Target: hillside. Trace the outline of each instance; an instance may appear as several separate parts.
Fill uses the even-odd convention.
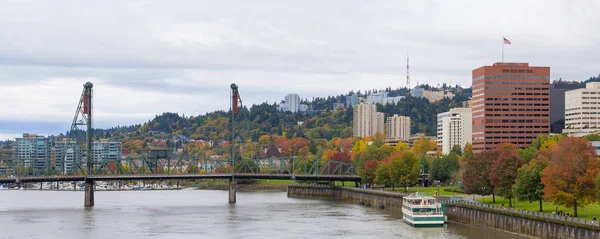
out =
[[[314,109],[324,111],[313,113],[291,113],[278,111],[276,104],[264,103],[241,108],[239,117],[236,121],[236,131],[241,132],[239,137],[245,140],[257,141],[261,135],[281,135],[285,134],[287,138],[299,137],[330,140],[336,137],[346,138],[352,136],[352,122],[353,112],[351,108],[343,110],[331,110],[333,103],[345,101],[345,96],[339,95],[322,98],[316,98],[310,102],[304,102],[312,105]],[[100,130],[96,130],[95,134],[97,138],[110,138],[121,141],[141,140],[145,142],[149,142],[155,139],[170,139],[175,136],[185,139],[197,139],[210,140],[214,142],[230,139],[229,130],[229,116],[227,111],[217,111],[198,116],[183,116],[176,113],[164,113],[145,123],[131,126]],[[453,107],[458,107],[471,96],[471,89],[450,88],[456,95],[452,100],[446,99],[433,103],[423,98],[408,97],[395,105],[378,105],[378,111],[385,113],[386,117],[397,114],[411,117],[411,132],[432,135],[436,135],[437,114]],[[386,89],[391,96],[395,95],[406,94],[407,89]],[[86,133],[80,131],[73,134],[82,139]],[[362,92],[356,92],[363,96],[373,91]]]

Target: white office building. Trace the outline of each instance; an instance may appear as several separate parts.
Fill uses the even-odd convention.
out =
[[[568,136],[581,137],[588,134],[600,132],[600,82],[591,82],[586,84],[586,88],[571,90],[565,92],[565,127],[562,132],[570,135]]]
[[[55,169],[64,173],[72,172],[78,164],[81,164],[83,156],[82,146],[75,141],[62,140],[64,141],[56,141],[53,150],[52,158],[55,165]]]
[[[410,136],[410,118],[405,116],[400,116],[396,115],[387,118],[387,139],[399,140],[404,141],[408,141]]]
[[[293,113],[296,113],[300,111],[300,98],[298,94],[289,94],[285,96],[284,107],[284,111],[289,111]]]
[[[365,137],[372,136],[376,134],[376,132],[384,133],[384,113],[378,112],[376,111],[376,107],[374,104],[363,103],[353,106],[353,133],[354,137]]]
[[[116,142],[105,139],[101,139],[100,141],[94,141],[92,144],[92,159],[94,163],[107,162],[116,161],[120,162],[122,155],[122,146],[120,142]]]
[[[379,92],[371,93],[371,94],[367,96],[367,102],[370,104],[381,104],[383,105],[387,103],[387,92],[383,91],[381,91]]]
[[[22,159],[23,166],[31,167],[37,169],[42,169],[50,167],[51,155],[52,150],[51,145],[49,139],[41,135],[24,133],[22,138],[15,138],[15,145],[13,155],[16,159]]]
[[[463,150],[467,143],[472,143],[472,112],[470,108],[452,108],[450,111],[438,114],[437,121],[437,138],[438,148],[442,149],[442,154],[448,154],[454,145],[459,145]]]

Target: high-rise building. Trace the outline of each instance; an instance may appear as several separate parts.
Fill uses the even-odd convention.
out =
[[[596,133],[600,132],[600,82],[591,82],[586,84],[586,88],[567,91],[565,93],[565,129],[562,131],[570,136],[581,137],[591,133]]]
[[[81,145],[75,141],[64,140],[62,141],[57,141],[53,147],[52,158],[53,165],[55,166],[55,169],[64,173],[73,171],[74,167],[82,162],[83,153]]]
[[[351,107],[358,104],[359,103],[359,99],[358,94],[354,93],[353,93],[346,96],[346,105],[347,107]]]
[[[354,137],[366,137],[375,135],[376,132],[384,133],[384,113],[378,112],[376,110],[376,106],[373,104],[361,103],[353,107],[353,133]]]
[[[122,147],[120,142],[116,142],[105,139],[101,139],[100,141],[94,141],[92,144],[92,161],[95,163],[105,162],[112,161],[120,161],[122,154]]]
[[[16,145],[14,148],[14,157],[18,159],[22,159],[25,166],[31,167],[37,169],[42,169],[50,167],[51,159],[51,145],[49,139],[41,135],[24,133],[22,138],[16,138]]]
[[[395,115],[391,117],[387,117],[387,139],[391,139],[404,141],[408,141],[410,136],[410,126],[411,128],[410,118],[405,116],[398,116],[396,113]]]
[[[446,112],[438,114],[437,119],[437,138],[438,148],[442,150],[442,154],[448,154],[454,145],[458,145],[463,150],[467,143],[472,143],[472,114],[470,108],[454,108]]]
[[[550,134],[550,67],[532,67],[527,63],[494,63],[493,66],[483,66],[472,71],[473,97],[472,113],[473,121],[473,152],[479,152],[494,149],[498,144],[510,143],[520,148],[528,147],[531,142],[540,134]]]
[[[560,81],[555,81],[551,84],[550,91],[550,128],[550,133],[561,134],[565,126],[565,92],[571,90],[577,89],[579,85],[578,82],[571,82],[559,80]]]
[[[300,111],[300,98],[298,94],[289,94],[285,96],[283,111],[289,111],[293,113],[298,113],[296,112]]]

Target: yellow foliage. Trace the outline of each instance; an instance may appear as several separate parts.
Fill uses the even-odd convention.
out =
[[[408,149],[408,144],[405,142],[398,142],[398,143],[395,147],[394,145],[394,150],[397,151],[403,151],[407,149]]]

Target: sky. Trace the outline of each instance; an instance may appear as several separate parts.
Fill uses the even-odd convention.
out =
[[[600,73],[600,33],[596,24],[600,21],[600,1],[593,0],[571,1],[566,0],[438,1],[377,1],[371,0],[327,1],[319,0],[287,1],[277,0],[231,1],[224,0],[136,1],[0,0],[0,141],[25,133],[56,134],[69,130],[85,81],[94,83],[94,127],[102,128],[143,123],[163,112],[175,112],[189,116],[228,108],[229,84],[236,82],[245,105],[279,102],[289,93],[298,93],[302,99],[344,94],[350,91],[406,87],[406,57],[410,55],[410,75],[412,87],[418,82],[434,85],[445,83],[470,87],[472,69],[501,61],[503,36],[511,41],[512,45],[504,45],[504,60],[508,62],[528,62],[534,66],[551,66],[551,79],[584,80]]]

